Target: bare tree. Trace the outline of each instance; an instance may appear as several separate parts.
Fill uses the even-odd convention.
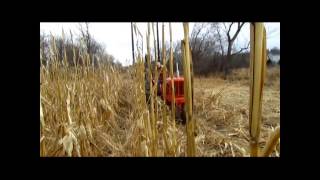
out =
[[[79,24],[79,30],[81,35],[80,39],[81,38],[85,44],[85,46],[86,50],[89,55],[91,54],[91,40],[92,42],[91,37],[89,31],[89,24],[87,23],[85,23],[85,27],[84,28],[82,24]]]
[[[79,24],[79,28],[78,29],[80,33],[80,42],[82,42],[83,44],[80,43],[80,46],[84,45],[84,47],[83,47],[88,54],[92,62],[91,63],[97,64],[98,59],[102,60],[109,59],[111,58],[104,58],[107,56],[101,56],[105,53],[104,50],[105,49],[103,45],[97,42],[91,35],[89,31],[89,24],[87,23],[84,24],[86,25]],[[100,58],[97,58],[97,56],[100,56]]]
[[[237,28],[235,33],[232,37],[230,30],[231,32],[231,29],[234,23],[230,23],[229,28],[228,26],[228,30],[225,23],[223,24],[225,28],[226,30],[227,29],[226,34],[228,43],[227,54],[228,57],[232,56],[231,55],[232,48],[235,40],[239,34],[241,29],[245,23],[241,22],[243,23],[238,22],[237,24]]]
[[[226,76],[231,68],[246,67],[248,63],[247,59],[248,59],[247,53],[243,53],[249,48],[249,44],[245,47],[235,49],[236,40],[240,32],[243,27],[244,23],[233,23],[229,24],[225,23],[196,23],[193,28],[190,39],[190,44],[194,68],[194,73],[198,74],[207,75],[218,72],[224,72]],[[180,48],[175,48],[174,55],[175,60],[180,60]],[[176,47],[178,47],[180,42],[177,42]],[[236,31],[233,29],[236,28]]]
[[[224,50],[224,46],[222,38],[223,40],[223,38],[221,34],[221,31],[219,26],[217,25],[218,26],[213,26],[211,27],[215,27],[216,33],[217,31],[217,36],[219,43],[220,47],[219,45],[220,48],[221,54],[223,57],[225,55]]]
[[[190,42],[190,46],[192,51],[193,59],[197,59],[201,57],[202,56],[206,56],[210,54],[210,51],[208,50],[212,50],[214,49],[213,47],[215,44],[214,35],[210,28],[208,23],[202,23],[198,24],[195,24],[193,30],[191,34]]]
[[[231,22],[227,28],[226,23],[223,23],[225,30],[225,31],[227,38],[227,54],[225,58],[226,61],[230,62],[232,58],[232,55],[241,53],[243,51],[249,48],[249,44],[248,42],[248,46],[244,48],[242,48],[238,51],[234,53],[232,53],[232,49],[235,41],[239,34],[242,28],[245,23],[243,22],[238,22],[237,24],[236,31],[232,36],[231,34],[231,30],[232,26],[236,23]],[[229,73],[229,68],[228,64],[230,63],[225,63],[224,72],[225,74],[225,78]]]
[[[201,73],[207,74],[211,72],[216,70],[217,66],[213,66],[216,62],[217,58],[216,58],[219,53],[220,49],[223,45],[221,41],[221,43],[218,42],[223,38],[219,38],[218,32],[221,32],[216,30],[219,28],[219,23],[198,23],[194,25],[194,27],[192,33],[191,32],[190,45],[191,49],[194,68],[194,72],[197,74]]]
[[[110,54],[105,51],[105,45],[96,41],[89,33],[89,27],[87,22],[85,26],[80,24],[78,25],[79,34],[73,34],[70,29],[70,34],[65,34],[62,29],[62,36],[53,36],[51,33],[51,38],[43,32],[40,32],[40,59],[42,64],[47,65],[53,58],[59,61],[63,61],[65,59],[68,65],[71,66],[80,65],[78,66],[84,65],[84,59],[83,52],[84,54],[88,53],[90,56],[90,60],[93,66],[98,67],[99,62],[104,64],[113,65],[115,64],[115,58]],[[50,49],[54,50],[51,53]]]
[[[41,32],[40,35],[40,59],[42,64],[46,65],[49,58],[49,41],[46,34],[43,32]]]

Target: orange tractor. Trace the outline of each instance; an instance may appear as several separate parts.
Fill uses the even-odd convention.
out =
[[[184,87],[184,77],[180,77],[179,74],[178,63],[177,66],[177,72],[175,76],[174,76],[172,80],[171,77],[166,74],[166,82],[163,82],[163,77],[162,64],[161,66],[159,62],[157,66],[160,72],[158,83],[158,91],[157,95],[161,97],[165,102],[170,107],[173,100],[172,93],[172,82],[173,80],[174,88],[175,101],[176,113],[176,117],[182,118],[181,119],[183,124],[187,123],[186,122],[185,106]],[[166,96],[164,100],[163,93],[163,86],[166,85]],[[154,79],[153,81],[152,80],[153,84],[155,83]],[[192,101],[193,99],[193,92],[192,94]]]

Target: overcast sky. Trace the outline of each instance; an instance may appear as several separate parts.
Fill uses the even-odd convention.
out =
[[[106,48],[106,52],[113,55],[117,61],[121,62],[124,65],[128,65],[132,63],[131,31],[131,23],[89,23],[89,30],[92,36],[99,42],[103,44]],[[71,30],[73,34],[79,34],[78,29],[79,23],[40,23],[40,31],[49,34],[50,32],[54,35],[62,35],[62,27],[67,34]],[[267,48],[270,49],[274,47],[280,48],[280,23],[265,23],[267,34]],[[246,23],[240,33],[236,41],[236,45],[242,46],[246,44],[250,39],[249,25],[250,24]],[[182,23],[172,23],[172,34],[173,42],[183,39],[183,27]],[[137,25],[144,38],[143,44],[146,45],[146,40],[145,38],[147,30],[147,23],[137,23]],[[165,41],[169,41],[169,23],[165,23]],[[159,23],[159,32],[160,44],[162,39],[162,23]],[[189,33],[191,34],[194,23],[189,23]],[[153,38],[151,35],[151,42],[153,46]],[[146,52],[146,47],[144,47],[143,51]],[[236,27],[235,25],[232,27]],[[156,34],[156,28],[155,31]]]

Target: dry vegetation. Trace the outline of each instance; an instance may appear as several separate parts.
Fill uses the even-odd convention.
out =
[[[195,114],[199,131],[197,144],[200,151],[199,156],[250,156],[249,141],[250,137],[249,132],[249,124],[248,115],[249,111],[248,107],[249,99],[249,69],[240,69],[232,72],[227,81],[219,77],[201,78],[196,78],[195,83]],[[276,126],[280,125],[280,67],[274,67],[267,70],[266,88],[264,88],[262,117],[261,138],[260,146],[264,146],[269,135],[270,130],[273,130]],[[280,152],[279,146],[277,150],[271,156],[279,156]]]
[[[176,138],[171,138],[175,129],[172,128],[173,121],[168,122],[168,127],[166,132],[162,132],[163,126],[162,121],[156,122],[158,133],[155,140],[151,131],[150,116],[145,102],[144,85],[142,80],[143,74],[141,68],[144,66],[140,63],[129,69],[126,73],[122,73],[111,66],[102,67],[95,69],[89,66],[68,67],[57,61],[50,67],[41,66],[40,71],[40,100],[41,131],[40,132],[41,156],[152,156],[160,156],[169,155],[169,148],[164,146],[173,146],[172,140],[177,139],[177,143],[175,155],[184,155],[184,135],[180,133]],[[165,133],[169,142],[164,145],[163,134]],[[160,103],[160,99],[156,102]]]
[[[41,87],[41,107],[43,124],[41,122],[41,156],[152,156],[152,137],[150,132],[149,115],[144,100],[143,85],[141,79],[141,73],[136,70],[142,67],[138,65],[123,73],[110,66],[97,69],[90,67],[79,67],[75,68],[55,65],[49,68],[42,66],[40,71]],[[197,156],[249,156],[248,112],[249,90],[247,69],[242,69],[234,72],[227,81],[217,77],[203,78],[195,78],[195,101],[194,118],[197,124],[196,148]],[[268,69],[266,85],[264,90],[262,120],[263,125],[261,131],[261,147],[264,146],[270,130],[280,124],[280,71],[278,67]],[[157,156],[186,156],[186,127],[178,123],[175,130],[171,119],[169,118],[167,132],[163,132],[163,123],[160,117],[157,122],[157,135],[155,152]],[[279,156],[279,146],[272,156]],[[164,133],[169,142],[164,142]],[[169,151],[173,149],[177,150],[173,153]],[[162,101],[158,99],[159,104]]]
[[[92,156],[96,157],[125,156],[194,156],[213,156],[218,157],[233,156],[250,156],[249,113],[249,69],[241,69],[235,70],[225,79],[218,76],[204,77],[194,77],[194,102],[193,106],[186,104],[187,116],[187,125],[176,124],[170,113],[170,108],[158,97],[151,98],[151,105],[150,111],[146,102],[145,89],[145,71],[152,80],[152,74],[150,69],[146,70],[142,60],[139,56],[135,65],[128,68],[124,71],[112,65],[101,64],[94,67],[90,57],[84,52],[79,54],[84,61],[82,65],[78,65],[74,59],[74,66],[70,66],[65,53],[62,60],[58,58],[57,51],[54,44],[50,50],[50,62],[46,65],[40,65],[40,156],[66,156],[81,157]],[[275,127],[280,126],[280,68],[278,66],[267,69],[265,85],[262,102],[262,117],[259,147],[264,148],[269,135]],[[189,88],[189,96],[184,96],[191,101],[191,73],[188,69],[184,74],[186,83],[185,88]],[[184,67],[190,67],[190,60],[188,46],[184,50]],[[150,68],[150,26],[147,33],[148,63]],[[278,144],[270,156],[280,156],[280,142]],[[184,26],[187,35],[188,28]],[[187,38],[184,44],[189,44]],[[195,142],[191,141],[195,135]]]

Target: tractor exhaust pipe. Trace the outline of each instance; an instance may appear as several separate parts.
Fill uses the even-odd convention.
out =
[[[179,74],[178,63],[176,63],[177,76],[178,78],[179,76]]]

